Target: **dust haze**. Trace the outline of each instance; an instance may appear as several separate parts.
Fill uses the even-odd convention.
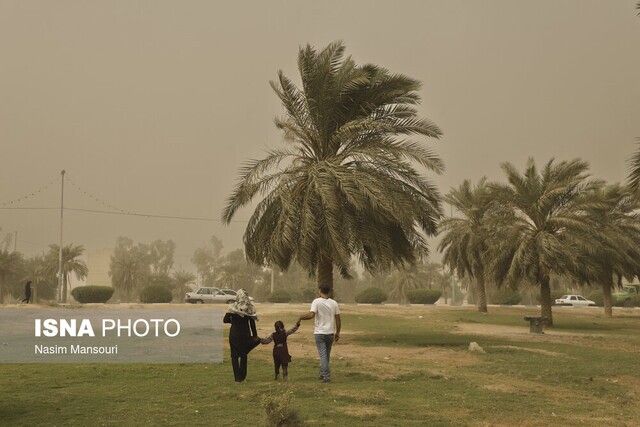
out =
[[[434,122],[445,132],[442,140],[423,140],[445,160],[446,173],[432,178],[443,194],[466,179],[501,179],[500,163],[508,161],[522,168],[529,156],[542,163],[554,157],[563,161],[579,157],[589,162],[593,176],[612,182],[625,181],[630,156],[640,135],[640,21],[633,1],[570,0],[414,1],[385,2],[357,1],[251,1],[239,2],[175,1],[58,2],[0,1],[0,141],[3,156],[0,173],[0,225],[4,233],[17,233],[16,249],[28,255],[39,254],[59,240],[60,170],[65,170],[65,208],[63,244],[84,245],[87,251],[113,247],[118,236],[127,236],[140,243],[169,238],[177,243],[175,268],[193,269],[189,257],[214,234],[224,241],[225,252],[242,247],[242,233],[252,210],[241,210],[229,227],[218,219],[243,162],[282,144],[272,119],[283,111],[269,85],[279,69],[299,83],[296,65],[298,47],[309,43],[320,48],[335,40],[343,40],[357,64],[374,63],[422,81],[420,113]],[[149,217],[129,214],[148,214],[189,219]]]

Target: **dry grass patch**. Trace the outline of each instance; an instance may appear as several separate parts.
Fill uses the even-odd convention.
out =
[[[349,406],[337,408],[337,410],[346,414],[353,417],[362,418],[376,417],[384,415],[384,410],[378,407],[368,406],[359,406],[351,405]]]
[[[558,357],[562,357],[573,358],[564,353],[556,352],[547,350],[539,349],[535,349],[523,347],[508,345],[501,345],[497,346],[492,346],[489,348],[502,348],[520,350],[549,356]]]

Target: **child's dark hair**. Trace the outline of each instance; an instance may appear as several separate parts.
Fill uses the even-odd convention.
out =
[[[285,329],[284,326],[283,322],[279,320],[280,321],[276,321],[274,325],[276,331],[280,331]]]

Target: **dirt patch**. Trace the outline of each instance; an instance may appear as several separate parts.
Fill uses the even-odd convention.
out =
[[[482,363],[482,359],[477,355],[457,350],[438,348],[404,348],[400,350],[392,347],[362,346],[349,343],[350,333],[344,333],[341,341],[333,346],[331,356],[331,365],[337,367],[341,364],[362,367],[365,374],[370,375],[378,379],[392,379],[405,374],[420,371],[420,366],[424,367],[423,371],[431,375],[442,376],[447,376],[447,372],[451,369]],[[288,342],[289,350],[292,355],[292,364],[290,369],[295,369],[295,362],[297,358],[307,358],[319,360],[316,347],[309,334],[295,334],[290,336]],[[251,357],[267,362],[271,361],[271,346],[261,346],[251,353]]]
[[[384,414],[384,412],[381,408],[369,406],[355,406],[351,406],[341,407],[336,409],[350,416],[361,418],[380,416]]]
[[[571,357],[563,353],[551,351],[540,349],[535,349],[523,347],[506,345],[500,346],[493,346],[490,348],[503,348],[519,350],[556,357]]]

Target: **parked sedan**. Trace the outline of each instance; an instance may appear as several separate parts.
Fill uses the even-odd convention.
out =
[[[555,304],[558,305],[578,307],[594,306],[596,305],[594,301],[589,300],[585,298],[580,295],[565,295],[555,300]]]
[[[234,297],[235,299],[237,296],[237,291],[232,289],[228,289],[224,288],[226,289],[221,289],[219,290],[226,294]],[[250,296],[249,295],[249,300],[254,302],[254,298]]]
[[[224,292],[220,289],[212,287],[201,287],[194,292],[190,292],[186,293],[185,298],[185,302],[190,303],[200,304],[207,303],[231,303],[235,302],[236,295],[231,295]]]

